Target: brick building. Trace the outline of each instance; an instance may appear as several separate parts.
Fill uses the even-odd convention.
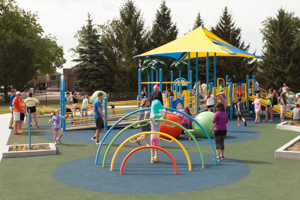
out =
[[[37,76],[39,77],[35,80],[30,82],[30,84],[32,84],[34,89],[36,92],[41,91],[53,91],[57,92],[59,91],[60,83],[60,74],[50,75],[46,74],[45,76]],[[73,73],[73,69],[69,68],[67,69],[63,69],[63,74],[65,78],[65,89],[66,91],[70,91],[74,90],[74,86],[76,79],[76,78],[78,75]]]

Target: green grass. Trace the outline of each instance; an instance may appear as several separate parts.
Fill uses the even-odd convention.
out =
[[[102,193],[84,190],[68,186],[58,182],[52,177],[52,173],[55,168],[64,163],[72,160],[95,155],[97,148],[94,144],[72,143],[67,142],[62,145],[57,146],[59,152],[57,155],[36,157],[18,158],[4,158],[0,164],[0,199],[36,199],[40,198],[47,199],[124,199],[132,200],[145,199],[162,199],[183,200],[181,199],[229,200],[240,199],[245,200],[268,199],[298,199],[300,181],[299,172],[300,160],[274,159],[274,151],[278,148],[292,139],[299,135],[299,133],[287,131],[276,130],[274,124],[263,124],[251,128],[262,133],[260,137],[248,141],[226,144],[225,156],[239,160],[247,164],[250,169],[250,173],[242,180],[232,184],[207,190],[180,193],[139,195]],[[26,132],[19,136],[11,135],[8,142],[9,144],[18,143],[28,143],[28,139]],[[53,142],[40,139],[38,136],[52,130],[33,129],[32,134],[32,139],[33,143],[40,142]],[[203,152],[211,154],[211,146],[201,146]],[[193,146],[188,146],[186,150],[197,152],[197,148]],[[125,146],[121,151],[130,151],[132,147]],[[39,119],[40,124],[46,123],[48,119]],[[105,147],[100,153],[104,153]],[[113,146],[114,151],[117,146]]]

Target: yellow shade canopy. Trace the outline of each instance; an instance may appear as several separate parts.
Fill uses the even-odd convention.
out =
[[[230,54],[225,50],[224,50],[217,45],[212,42],[211,41],[205,34],[203,29],[202,26],[201,26],[196,29],[177,39],[159,47],[142,54],[135,56],[134,58],[138,57],[153,56],[164,56],[173,58],[177,60],[185,53],[188,52],[202,52],[206,54],[206,52],[214,52],[224,54]]]
[[[220,38],[205,28],[201,26],[179,38],[166,44],[149,51],[139,55],[133,57],[135,58],[139,57],[154,56],[160,56],[169,57],[178,60],[182,59],[187,61],[188,57],[187,52],[191,53],[190,54],[190,58],[196,58],[196,52],[198,53],[198,57],[206,57],[208,52],[208,54],[211,58],[216,52],[216,56],[239,57],[262,58],[253,54],[246,52],[237,48],[225,41]]]

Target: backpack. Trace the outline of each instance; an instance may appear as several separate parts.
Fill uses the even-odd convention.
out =
[[[276,97],[274,96],[272,104],[272,107],[275,107],[273,106],[278,104],[278,101]]]

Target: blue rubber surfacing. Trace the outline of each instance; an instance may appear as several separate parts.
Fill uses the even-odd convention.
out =
[[[159,158],[160,162],[152,164],[150,162],[150,151],[139,151],[132,155],[127,161],[124,168],[123,175],[119,174],[120,166],[122,161],[128,152],[120,152],[117,157],[114,167],[114,171],[110,171],[109,166],[113,154],[108,154],[107,167],[104,168],[100,165],[94,165],[94,156],[71,161],[63,164],[56,168],[53,172],[53,176],[57,181],[70,186],[86,190],[110,193],[133,194],[158,194],[169,193],[188,192],[208,189],[234,183],[242,179],[248,175],[249,171],[249,167],[244,163],[234,159],[226,158],[220,162],[215,166],[212,159],[212,155],[204,154],[205,164],[205,169],[202,169],[199,153],[193,152],[189,152],[192,164],[192,171],[188,171],[188,167],[186,158],[183,152],[179,151],[169,151],[176,161],[178,169],[178,175],[174,175],[174,167],[169,157],[160,151]]]
[[[178,169],[178,175],[174,175],[174,167],[169,157],[160,151],[159,158],[160,162],[153,164],[150,163],[150,154],[149,150],[143,150],[135,153],[129,158],[125,165],[123,175],[119,174],[120,166],[122,161],[128,152],[120,152],[115,162],[114,171],[109,171],[110,164],[113,153],[112,150],[108,155],[105,169],[100,165],[94,165],[94,156],[71,161],[58,166],[53,172],[53,176],[57,181],[70,186],[86,190],[110,193],[131,194],[157,194],[198,191],[222,186],[234,183],[246,177],[250,169],[246,164],[237,160],[226,158],[218,163],[218,167],[214,165],[213,156],[208,154],[204,154],[205,165],[205,169],[202,169],[200,156],[198,152],[188,152],[191,159],[192,167],[192,171],[188,171],[188,167],[186,157],[182,151],[169,151],[176,161]],[[243,126],[238,127],[235,119],[228,122],[228,130],[225,143],[241,142],[246,140],[250,140],[260,136],[260,133]],[[95,130],[79,130],[75,131],[66,131],[61,141],[85,143],[95,143],[89,139],[94,135]],[[134,134],[140,132],[140,129],[129,129],[122,134],[115,142],[115,144],[121,144],[125,139]],[[194,141],[186,139],[182,135],[178,140],[185,146],[195,146]],[[114,129],[104,143],[108,144],[112,139],[121,129]],[[196,138],[201,146],[210,145],[208,140],[204,138]],[[53,133],[50,132],[40,136],[41,139],[53,140]],[[160,140],[160,146],[179,146],[174,142],[170,143]],[[249,121],[248,126],[255,126],[254,122]],[[102,163],[103,154],[98,161]],[[105,132],[104,130],[99,138],[102,138]],[[140,142],[144,145],[144,139]],[[137,146],[136,143],[132,144]]]

